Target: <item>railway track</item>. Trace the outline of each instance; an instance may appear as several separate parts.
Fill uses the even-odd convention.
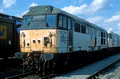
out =
[[[113,62],[107,66],[106,66],[100,70],[98,71],[97,71],[85,79],[96,79],[96,78],[99,74],[101,72],[109,68],[115,64],[119,62],[120,62],[120,59],[117,60]]]
[[[30,75],[34,74],[34,72],[26,72],[28,73],[24,73],[12,76],[4,78],[7,79],[19,79],[27,76]]]
[[[37,73],[33,72],[26,72],[28,73],[24,73],[16,75],[10,77],[4,78],[7,79],[21,79],[30,75],[35,75]],[[40,79],[48,79],[55,76],[55,74],[51,74],[47,75],[39,76]]]
[[[77,70],[79,71],[78,75],[80,72],[80,76],[79,74],[80,77],[77,77],[73,76],[77,73],[75,71],[73,75],[72,73],[71,75],[76,78],[89,79],[94,79],[98,76],[97,75],[101,74],[99,73],[107,69],[108,67],[108,69],[112,67],[112,66],[118,62],[120,62],[120,55],[119,54],[112,57],[107,58],[106,60],[101,60],[103,61],[99,63],[95,63],[98,64],[97,67],[99,68],[97,70],[95,66],[97,66],[95,65],[94,67],[94,65],[90,64],[92,65],[90,67],[80,68],[83,70]],[[28,72],[30,73],[26,73],[13,76],[5,78],[6,79],[22,79],[20,78],[25,79],[30,79],[31,77],[34,78],[35,76],[35,79],[48,79],[52,77],[56,78],[54,79],[60,79],[55,77],[58,77],[54,74],[46,75],[40,75],[33,72]],[[98,66],[100,63],[103,64],[108,63],[105,65],[101,67],[99,66]],[[86,77],[85,76],[83,77],[82,75],[86,75]],[[110,61],[109,63],[106,62],[108,62],[109,59]],[[87,76],[87,74],[88,74],[90,75]],[[65,74],[63,77],[64,79]],[[88,71],[85,70],[87,69]],[[86,72],[90,72],[88,73]],[[102,63],[103,62],[105,63]],[[83,74],[82,73],[83,71]],[[68,79],[68,76],[67,77]]]
[[[93,77],[97,77],[97,78],[98,79],[98,77],[97,75],[99,75],[103,72],[100,71],[103,71],[101,70],[106,71],[114,67],[114,65],[115,65],[119,63],[120,63],[119,60],[120,62],[120,54],[116,54],[116,55],[109,57],[99,61],[93,63],[85,66],[83,67],[78,68],[80,69],[74,70],[71,72],[63,74],[59,76],[54,77],[53,79],[69,79],[67,78],[74,79],[97,79]],[[106,70],[102,70],[105,69],[106,69]]]
[[[2,72],[7,69],[10,68],[14,68],[20,66],[22,62],[22,60],[20,60],[10,57],[12,58],[4,59],[0,58],[0,72]]]
[[[49,74],[51,75],[47,75],[39,78],[43,79],[48,79],[55,76],[55,74]]]

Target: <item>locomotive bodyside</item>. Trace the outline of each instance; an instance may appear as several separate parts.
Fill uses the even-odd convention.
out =
[[[14,53],[18,51],[17,50],[18,45],[17,47],[18,43],[17,45],[18,41],[17,33],[18,35],[17,30],[17,25],[16,21],[17,23],[17,18],[15,16],[11,16],[4,14],[0,13],[0,49],[2,52],[0,54],[0,58],[8,58],[10,56],[14,56]],[[18,19],[21,20],[21,18]]]
[[[16,50],[15,46],[17,45],[13,44],[17,41],[15,41],[16,37],[15,34],[16,36],[16,31],[14,27],[15,21],[5,17],[0,17],[0,50],[6,53],[2,53],[1,52],[0,57],[4,58],[15,54],[12,53],[15,52],[15,48]]]

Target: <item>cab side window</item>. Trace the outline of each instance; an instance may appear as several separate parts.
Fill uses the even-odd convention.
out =
[[[62,27],[63,22],[62,19],[63,18],[62,15],[59,15],[58,26],[58,27]]]
[[[69,28],[67,26],[68,24],[67,17],[62,15],[59,15],[58,22],[58,27],[65,29]]]
[[[67,17],[65,16],[63,16],[63,28],[66,29],[67,27]]]

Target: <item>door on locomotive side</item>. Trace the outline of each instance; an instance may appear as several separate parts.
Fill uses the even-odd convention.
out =
[[[60,49],[59,47],[59,52],[70,52],[68,51],[72,50],[73,39],[72,35],[73,37],[72,26],[72,19],[64,15],[59,14],[58,16],[58,20],[59,34],[59,45]]]
[[[73,49],[73,29],[72,31],[73,27],[73,23],[72,25],[73,22],[71,18],[68,18],[68,51],[72,51]]]

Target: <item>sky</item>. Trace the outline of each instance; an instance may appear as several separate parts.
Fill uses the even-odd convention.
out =
[[[0,0],[0,13],[9,14],[7,15],[22,17],[29,9],[29,7],[41,5],[51,5],[57,8],[61,9],[70,13],[84,19],[101,27],[105,29],[109,32],[114,32],[120,35],[120,0]]]

